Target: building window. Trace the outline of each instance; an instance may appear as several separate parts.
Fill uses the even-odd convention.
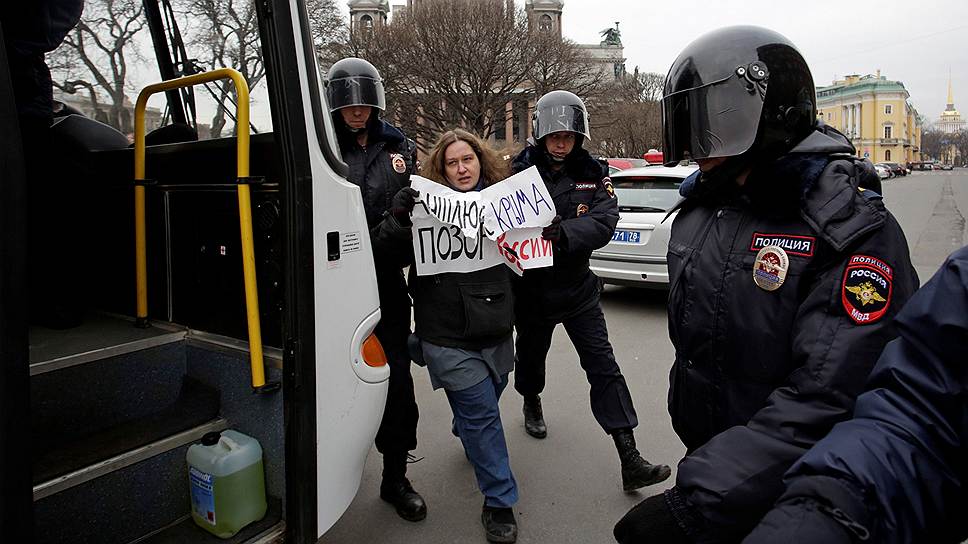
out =
[[[373,26],[373,18],[369,15],[363,15],[360,20],[361,25],[364,30],[372,30]]]
[[[885,115],[892,115],[893,111],[893,106],[890,104],[888,104],[884,106],[884,111]]]
[[[552,30],[552,24],[553,26],[552,18],[548,14],[544,14],[540,17],[539,24],[539,31],[548,31]]]
[[[828,121],[832,120],[832,114],[830,113],[825,114],[827,115],[827,119]]]
[[[884,127],[884,138],[886,139],[890,139],[893,137],[892,134],[892,128],[894,128],[890,125],[888,125]]]
[[[885,150],[885,162],[891,161],[891,151],[889,150]]]

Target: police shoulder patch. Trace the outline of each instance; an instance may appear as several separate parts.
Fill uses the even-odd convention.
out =
[[[610,198],[615,198],[615,193],[613,185],[610,177],[606,177],[602,180],[602,184],[605,190]]]
[[[842,304],[849,318],[857,325],[875,323],[883,317],[890,306],[893,290],[893,268],[883,261],[874,257],[863,255],[853,255],[849,258],[843,279],[841,293]]]

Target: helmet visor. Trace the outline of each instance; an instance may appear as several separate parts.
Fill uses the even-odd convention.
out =
[[[384,89],[382,81],[370,78],[351,77],[327,81],[327,96],[330,112],[334,112],[339,109],[354,106],[368,106],[375,107],[383,111],[385,107]]]
[[[737,156],[749,150],[755,140],[763,106],[763,100],[755,89],[751,92],[740,78],[732,77],[697,87],[669,94],[662,99],[662,112],[665,164],[672,165],[686,158],[698,159]]]
[[[587,114],[585,110],[579,107],[571,105],[555,105],[542,108],[535,112],[535,119],[534,136],[537,141],[551,133],[560,132],[572,132],[582,135],[586,138],[590,139]]]

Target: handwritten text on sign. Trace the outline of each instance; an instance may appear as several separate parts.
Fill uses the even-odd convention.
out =
[[[550,195],[536,170],[532,168],[478,192],[460,193],[442,185],[418,176],[411,176],[411,186],[421,194],[412,214],[412,233],[416,269],[419,276],[448,272],[468,272],[484,269],[503,262],[520,275],[525,269],[553,266],[553,256],[551,243],[541,238],[541,227],[549,225],[555,213]]]

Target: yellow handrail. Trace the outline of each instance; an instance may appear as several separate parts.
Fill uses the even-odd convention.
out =
[[[238,71],[230,68],[222,68],[216,70],[165,81],[147,86],[140,93],[137,101],[135,115],[135,207],[137,318],[139,323],[147,323],[147,286],[144,179],[145,173],[145,113],[147,101],[152,94],[224,79],[232,79],[237,92],[237,161],[238,195],[247,319],[252,381],[252,386],[257,389],[265,386],[265,381],[253,242],[250,191],[245,181],[249,176],[249,91],[246,81]]]

